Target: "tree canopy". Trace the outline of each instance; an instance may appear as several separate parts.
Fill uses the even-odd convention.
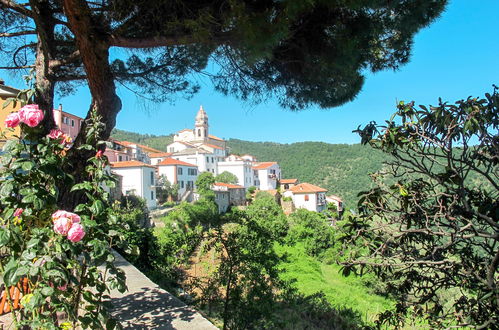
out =
[[[180,94],[188,97],[199,90],[198,73],[210,78],[216,90],[255,102],[274,95],[282,106],[296,110],[315,104],[325,108],[337,106],[353,99],[361,90],[365,70],[395,69],[408,61],[414,34],[438,17],[445,7],[447,0],[428,0],[387,2],[376,0],[359,0],[344,2],[317,0],[258,1],[240,0],[227,2],[213,1],[180,1],[156,0],[152,1],[110,0],[99,1],[71,0],[32,0],[26,3],[10,0],[0,0],[0,54],[4,69],[19,70],[33,68],[36,76],[36,92],[34,101],[46,112],[44,123],[46,132],[53,126],[52,113],[54,92],[69,93],[80,84],[88,84],[92,99],[88,109],[95,109],[105,125],[101,138],[108,139],[122,105],[116,91],[116,83],[121,84],[141,95],[157,101],[169,100]],[[91,156],[74,148],[68,154],[70,168],[66,169],[78,178],[83,162]],[[75,139],[75,147],[83,143],[83,135]],[[213,70],[205,71],[210,60],[214,63]]]
[[[359,131],[366,143],[389,154],[393,157],[385,167],[384,172],[373,175],[376,187],[363,193],[359,202],[360,218],[351,218],[347,239],[353,238],[362,249],[346,266],[346,272],[360,266],[372,268],[379,277],[389,283],[388,289],[398,300],[397,311],[391,315],[387,313],[384,317],[398,324],[403,319],[400,315],[410,311],[424,317],[435,327],[468,326],[479,328],[495,328],[499,321],[499,288],[498,284],[499,252],[497,248],[499,241],[498,211],[499,184],[498,161],[499,96],[495,89],[493,94],[486,94],[485,98],[469,98],[450,104],[440,101],[437,107],[415,106],[414,102],[408,103],[400,102],[398,110],[384,126],[378,126],[374,123]],[[387,182],[387,176],[393,179]]]
[[[215,179],[216,182],[220,182],[230,184],[236,184],[238,183],[238,179],[236,175],[227,171],[224,171],[216,176]]]

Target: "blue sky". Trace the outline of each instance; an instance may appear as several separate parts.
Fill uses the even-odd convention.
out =
[[[285,143],[304,141],[322,141],[330,143],[359,143],[359,137],[350,132],[359,125],[374,120],[381,123],[395,111],[395,105],[398,100],[414,101],[418,104],[437,104],[439,96],[448,101],[454,101],[471,95],[480,96],[492,90],[492,84],[499,84],[499,24],[496,16],[499,11],[499,0],[451,0],[446,10],[438,20],[418,34],[415,39],[411,61],[397,72],[387,71],[368,75],[362,91],[354,101],[343,106],[326,110],[311,108],[297,113],[281,109],[273,99],[256,106],[216,93],[208,83],[203,84],[201,91],[188,101],[180,98],[173,104],[154,104],[139,100],[124,88],[119,88],[118,92],[123,102],[123,108],[117,118],[117,128],[130,131],[160,135],[172,133],[184,128],[191,128],[200,105],[208,112],[210,127],[210,133],[223,138],[235,138],[253,141],[271,141]],[[55,104],[62,103],[64,110],[85,117],[90,99],[88,90],[82,89],[75,95],[55,100]],[[9,85],[22,87],[21,82],[0,72]]]

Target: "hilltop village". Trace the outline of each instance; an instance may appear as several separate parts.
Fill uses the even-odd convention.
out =
[[[309,183],[301,182],[295,178],[285,178],[278,163],[270,161],[260,162],[250,154],[240,155],[230,154],[225,140],[210,134],[208,115],[201,105],[194,120],[194,127],[180,130],[174,136],[173,142],[165,147],[166,152],[133,142],[110,139],[105,153],[111,165],[110,170],[117,178],[118,184],[113,194],[117,198],[123,195],[135,195],[144,199],[150,210],[159,207],[157,190],[160,178],[167,179],[169,183],[178,187],[177,196],[173,196],[173,200],[191,202],[197,200],[199,196],[196,191],[196,180],[201,173],[209,172],[216,176],[227,171],[237,177],[237,184],[216,182],[212,187],[220,214],[227,211],[231,206],[243,206],[247,204],[247,192],[265,191],[272,195],[288,214],[299,208],[304,208],[312,211],[321,212],[327,209],[327,203],[333,203],[339,212],[343,212],[343,201],[335,195],[327,195],[327,190]],[[73,114],[63,111],[61,104],[58,108],[53,110],[54,118],[57,127],[74,140],[78,134],[84,119]],[[18,95],[19,90],[0,84],[0,96],[4,99]],[[1,113],[3,117],[14,109],[7,109]]]

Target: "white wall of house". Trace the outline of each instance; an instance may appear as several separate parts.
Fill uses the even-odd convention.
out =
[[[236,183],[247,188],[254,185],[254,178],[253,173],[252,166],[251,162],[242,160],[235,160],[231,161],[218,162],[218,174],[222,173],[226,171],[235,175],[239,181]]]
[[[178,133],[174,135],[174,141],[190,141],[194,139],[194,134],[192,130],[188,129],[185,129],[178,132]]]
[[[321,212],[326,209],[326,205],[325,193],[321,192],[313,193],[292,193],[291,191],[287,191],[282,195],[284,196],[292,198],[295,208],[302,208],[306,209],[310,211]]]
[[[113,168],[113,172],[122,176],[122,194],[125,195],[133,194],[140,197],[144,198],[148,208],[152,208],[156,207],[155,171],[154,168],[142,166],[144,167]]]
[[[190,147],[189,146],[183,143],[177,141],[167,145],[167,152],[171,153],[174,152],[178,152],[186,149]]]
[[[199,172],[205,172],[207,171],[213,173],[213,175],[218,175],[218,165],[217,167],[218,162],[217,158],[214,154],[206,153],[197,153],[199,154],[183,155],[173,155],[172,158],[186,162],[192,164],[197,165]]]
[[[196,166],[173,165],[158,165],[158,175],[165,175],[170,183],[174,184],[177,183],[179,187],[179,196],[183,196],[183,195],[188,189],[193,190],[195,187],[195,182],[197,178],[198,174],[198,170]]]
[[[167,157],[151,157],[150,160],[151,165],[156,165],[166,158]]]
[[[258,172],[259,189],[262,190],[267,190],[276,189],[277,185],[277,181],[281,178],[281,172],[280,168],[278,164],[274,164],[264,169],[259,169]]]

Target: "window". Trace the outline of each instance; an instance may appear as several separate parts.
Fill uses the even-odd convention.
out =
[[[206,157],[206,162],[209,163],[209,157]]]
[[[182,175],[182,168],[180,167],[178,167],[177,172],[178,175]]]
[[[195,169],[189,168],[188,171],[188,175],[194,176],[197,175],[197,170]]]
[[[73,120],[71,120],[71,126],[74,127],[75,123],[75,121]]]
[[[198,137],[202,136],[201,135],[201,131],[202,130],[198,129]]]
[[[214,163],[214,159],[215,158],[211,157],[211,162]]]
[[[154,193],[155,192],[151,191],[151,200],[154,200]]]
[[[152,172],[150,172],[150,175],[151,185],[154,185],[154,173]]]
[[[123,159],[123,158],[120,154],[118,157],[118,161],[122,161]]]
[[[309,195],[305,195],[304,198],[305,201],[309,201]]]
[[[169,149],[172,154],[174,151],[174,147],[170,147]]]
[[[180,184],[181,188],[184,188],[184,181],[180,181]]]

